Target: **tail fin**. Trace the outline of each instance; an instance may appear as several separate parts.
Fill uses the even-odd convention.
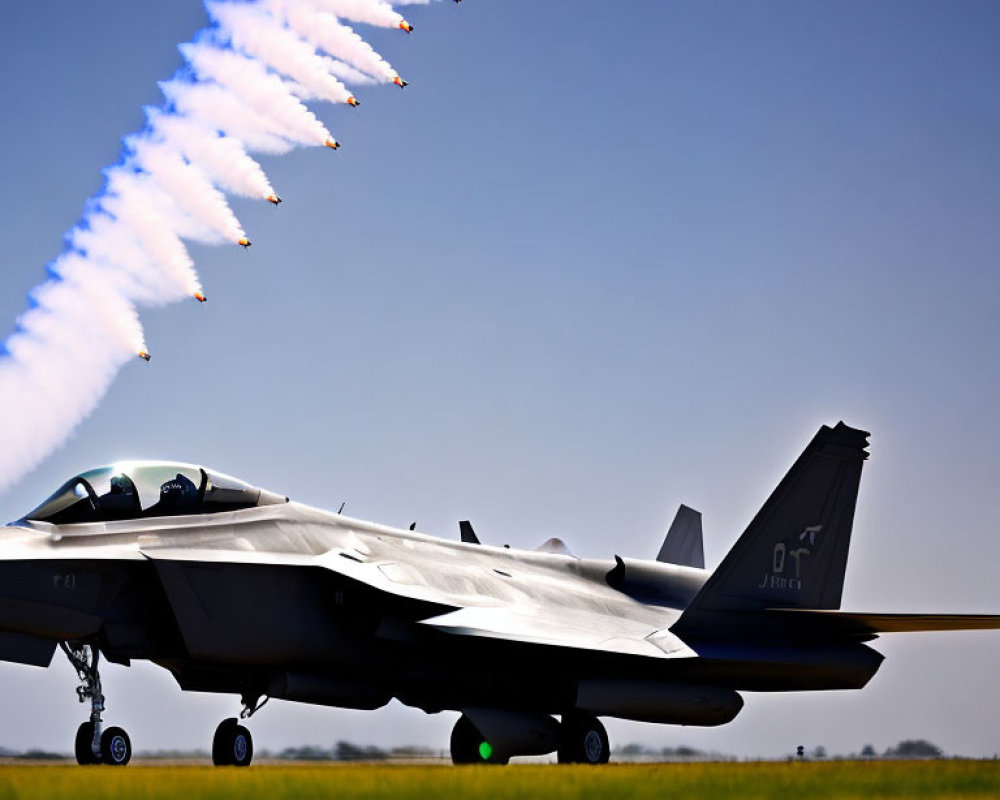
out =
[[[459,522],[461,541],[470,544],[481,544],[469,520],[463,520]]]
[[[842,421],[833,428],[823,426],[790,469],[719,566],[692,601],[673,630],[692,628],[703,615],[731,611],[755,611],[771,608],[839,609],[862,464],[867,457],[868,433],[848,427]]]
[[[656,560],[662,562],[704,569],[704,557],[701,513],[683,504],[679,508],[665,538]]]

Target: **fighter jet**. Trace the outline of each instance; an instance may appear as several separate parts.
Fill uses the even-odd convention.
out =
[[[147,350],[143,349],[138,352],[137,356],[148,362],[151,360],[151,354]]]
[[[269,194],[265,199],[269,202],[276,206],[282,202],[281,198],[274,194]]]
[[[335,150],[340,148],[341,144],[337,140],[328,138],[323,143],[323,145]]]
[[[237,240],[237,244],[245,248],[249,248],[252,244],[248,238],[244,236]]]
[[[413,29],[413,26],[405,20],[399,21],[398,27],[408,33],[412,33]]]
[[[401,88],[405,88],[409,83],[401,78],[398,75],[393,78],[393,83]]]
[[[120,727],[105,727],[100,658],[122,665],[145,659],[169,671],[183,690],[233,694],[242,701],[242,712],[219,723],[212,744],[213,763],[246,766],[253,758],[253,740],[245,723],[269,698],[357,709],[377,709],[393,699],[431,713],[447,710],[461,713],[450,738],[454,763],[505,763],[514,756],[557,752],[559,762],[606,763],[610,744],[601,717],[712,727],[730,722],[743,708],[742,692],[860,689],[874,676],[884,658],[868,643],[887,632],[999,628],[1000,616],[854,613],[840,610],[853,518],[869,434],[842,424],[821,428],[713,573],[704,569],[700,514],[683,506],[655,560],[578,558],[554,538],[534,552],[484,544],[466,520],[458,542],[316,509],[197,465],[166,462],[123,462],[80,473],[8,528],[0,541],[0,659],[47,667],[58,645],[79,674],[78,696],[92,711],[75,736],[78,763],[128,764],[131,754],[130,736]]]

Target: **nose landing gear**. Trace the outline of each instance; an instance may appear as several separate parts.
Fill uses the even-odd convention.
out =
[[[75,645],[60,641],[60,646],[77,673],[82,684],[76,688],[79,701],[83,703],[89,700],[91,704],[90,720],[81,724],[76,733],[74,750],[79,765],[105,764],[116,766],[126,766],[131,759],[132,749],[128,734],[120,727],[103,728],[102,713],[105,709],[99,666],[99,649],[87,644]]]

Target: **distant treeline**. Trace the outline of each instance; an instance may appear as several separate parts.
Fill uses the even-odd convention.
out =
[[[705,751],[687,746],[655,748],[636,743],[630,743],[612,749],[612,755],[623,760],[636,759],[651,760],[656,759],[685,761],[718,760],[736,760],[735,756],[714,752]]]
[[[397,759],[439,758],[447,755],[443,750],[411,745],[386,749],[373,745],[361,745],[341,740],[329,749],[314,745],[286,748],[277,753],[261,753],[262,757],[283,760],[310,761],[375,761]]]
[[[47,751],[39,749],[30,749],[26,751],[16,751],[8,748],[0,747],[0,758],[14,758],[28,760],[57,760],[71,758],[66,754]]]
[[[285,761],[376,761],[426,759],[449,759],[447,750],[413,745],[384,748],[374,745],[362,745],[342,740],[329,748],[318,745],[306,745],[286,748],[277,752],[258,750],[256,758]],[[811,747],[797,746],[789,757],[813,760],[864,759],[916,759],[943,758],[944,754],[941,748],[924,739],[906,739],[880,753],[868,743],[858,753],[829,755],[822,745]],[[684,746],[655,748],[636,743],[630,743],[614,749],[611,754],[618,761],[736,761],[741,759],[736,756]],[[59,760],[73,758],[67,754],[35,749],[20,751],[0,747],[0,757],[27,760]],[[209,752],[202,750],[186,751],[176,750],[138,752],[137,757],[168,760],[209,759]]]
[[[944,758],[944,753],[941,748],[924,739],[906,739],[880,753],[870,744],[864,745],[858,753],[842,754],[829,754],[824,746],[818,745],[808,749],[804,746],[798,746],[792,750],[796,757],[817,760],[895,758],[903,759]],[[708,752],[685,746],[656,748],[650,747],[636,743],[632,743],[613,749],[612,754],[622,760],[651,760],[656,759],[702,761],[737,760],[737,757],[715,752]]]

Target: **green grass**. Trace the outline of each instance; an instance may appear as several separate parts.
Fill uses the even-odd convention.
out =
[[[499,800],[506,798],[592,798],[596,800],[611,798],[710,800],[772,798],[823,800],[827,798],[897,798],[915,800],[923,798],[966,798],[996,800],[1000,797],[1000,762],[955,760],[916,762],[738,763],[582,766],[526,765],[469,767],[359,764],[343,765],[259,765],[245,769],[184,765],[177,766],[81,767],[73,765],[0,766],[0,798],[16,800],[152,799],[211,800],[226,798],[280,800],[379,798],[444,800],[453,797]]]

